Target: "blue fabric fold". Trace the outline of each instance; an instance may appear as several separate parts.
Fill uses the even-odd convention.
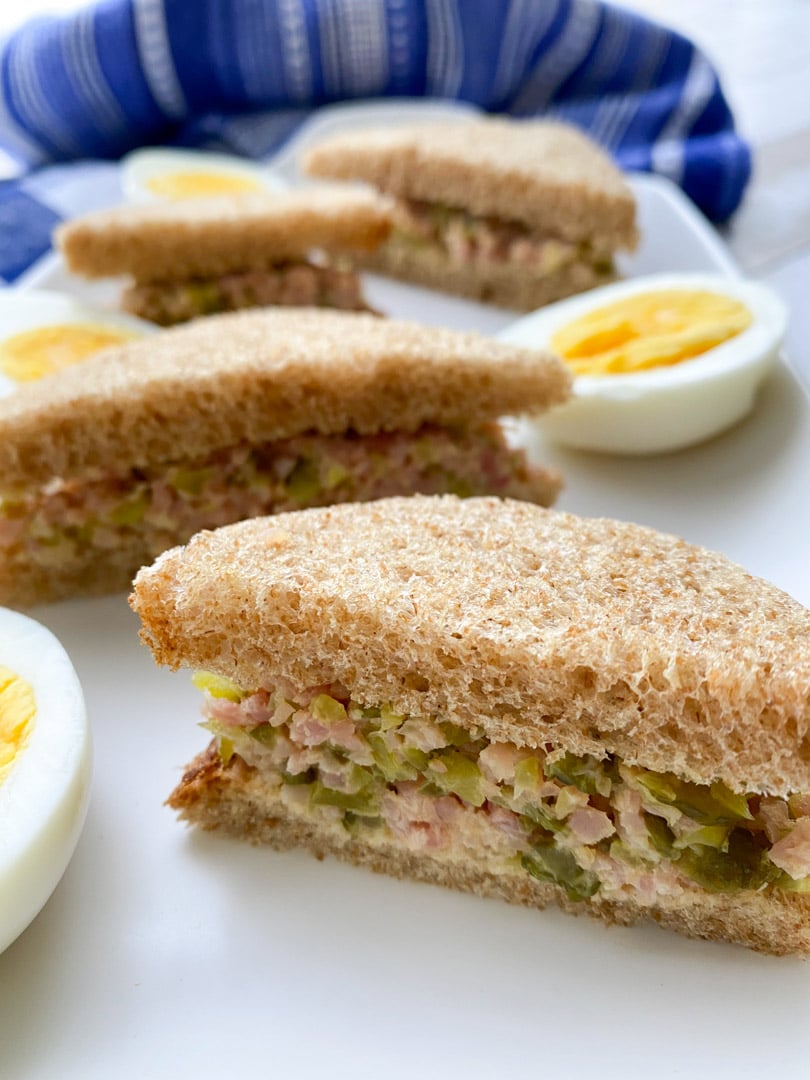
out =
[[[0,46],[0,145],[31,171],[56,163],[84,159],[114,159],[137,146],[163,142],[228,149],[259,159],[274,153],[312,109],[329,102],[367,97],[426,96],[465,100],[487,110],[521,116],[551,116],[573,122],[604,146],[624,168],[656,172],[673,180],[715,221],[726,220],[738,205],[750,173],[750,152],[738,134],[716,75],[706,57],[684,37],[626,10],[593,0],[103,0],[68,16],[33,19]],[[10,281],[19,270],[20,258],[3,259],[7,239],[0,247],[0,274]],[[22,194],[26,194],[26,177],[3,185]]]

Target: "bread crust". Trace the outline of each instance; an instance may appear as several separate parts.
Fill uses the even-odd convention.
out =
[[[436,884],[539,909],[554,904],[571,914],[588,914],[611,924],[631,925],[649,920],[693,938],[727,941],[775,955],[810,954],[810,897],[779,892],[765,896],[759,892],[715,894],[694,887],[679,898],[662,897],[652,909],[630,899],[605,901],[598,896],[588,901],[570,901],[562,888],[521,875],[497,873],[469,859],[452,863],[437,856],[409,850],[393,841],[371,846],[351,837],[341,826],[327,828],[291,815],[283,804],[264,790],[259,775],[236,756],[225,767],[212,744],[192,762],[168,802],[188,822],[208,830],[216,829],[238,838],[282,851],[303,847],[319,858],[329,855],[391,876]]]
[[[417,247],[392,239],[376,251],[362,257],[360,263],[367,269],[430,288],[451,293],[516,311],[530,311],[565,297],[615,281],[616,275],[612,270],[600,269],[586,262],[579,262],[542,276],[532,276],[523,265],[516,267],[508,262],[492,264],[484,268],[474,263],[460,263],[451,259],[440,250],[430,246]]]
[[[140,282],[213,277],[240,270],[263,270],[287,259],[303,259],[313,248],[335,253],[349,253],[372,249],[385,239],[390,229],[390,208],[384,199],[362,190],[309,189],[299,191],[248,194],[118,207],[91,213],[58,227],[54,239],[70,271],[90,278],[130,275]]]
[[[549,354],[507,345],[478,334],[465,334],[357,313],[294,308],[240,312],[208,317],[120,347],[24,387],[0,402],[0,475],[4,493],[43,484],[53,477],[80,478],[97,469],[114,472],[202,455],[240,441],[263,442],[312,431],[328,434],[348,432],[413,431],[428,423],[451,428],[521,411],[539,412],[569,396],[571,379],[562,364]]]
[[[491,117],[357,132],[333,137],[314,147],[304,158],[304,169],[313,176],[364,181],[393,196],[436,202],[468,210],[474,214],[521,222],[536,232],[582,242],[599,236],[611,250],[634,247],[637,240],[634,197],[621,173],[601,149],[574,127],[554,122]]]
[[[416,497],[276,516],[196,536],[185,549],[174,549],[137,576],[132,604],[143,620],[141,635],[159,663],[209,668],[252,690],[284,679],[297,688],[340,682],[362,704],[390,703],[400,713],[443,717],[465,726],[480,723],[489,739],[533,746],[549,743],[576,753],[615,754],[629,763],[698,783],[724,782],[734,791],[780,795],[810,790],[810,613],[777,588],[750,575],[724,557],[647,528],[603,519],[584,519],[509,500]]]

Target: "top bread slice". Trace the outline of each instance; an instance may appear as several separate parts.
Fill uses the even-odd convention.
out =
[[[340,683],[363,705],[391,704],[398,713],[447,718],[463,726],[480,724],[489,738],[533,746],[549,744],[579,754],[617,754],[627,762],[703,784],[721,780],[735,791],[784,795],[810,789],[810,613],[785,594],[716,554],[644,527],[607,520],[589,520],[509,500],[419,496],[280,515],[197,535],[186,547],[173,549],[137,576],[132,603],[142,620],[142,636],[160,663],[211,669],[252,690],[284,680],[299,688]]]
[[[241,312],[205,318],[104,352],[80,364],[23,386],[0,402],[0,489],[6,493],[43,484],[53,478],[72,479],[198,457],[242,441],[257,443],[310,432],[328,434],[413,431],[424,425],[463,426],[508,414],[540,411],[568,397],[571,377],[552,354],[507,345],[475,333],[462,333],[357,313],[288,308]]]
[[[362,180],[395,197],[435,202],[466,210],[475,215],[520,222],[533,231],[579,242],[599,240],[603,249],[633,248],[637,240],[634,197],[624,178],[605,153],[578,130],[556,122],[483,118],[450,123],[441,122],[337,135],[315,146],[304,158],[304,169],[313,176]]]
[[[90,278],[130,275],[140,282],[218,277],[231,271],[263,270],[288,259],[302,259],[315,248],[334,253],[372,250],[386,238],[390,227],[389,209],[384,200],[370,192],[328,189],[247,194],[126,206],[94,212],[58,227],[54,236],[70,271]]]

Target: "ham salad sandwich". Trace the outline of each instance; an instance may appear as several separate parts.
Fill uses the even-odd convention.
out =
[[[167,548],[186,541],[198,530],[277,511],[412,492],[509,495],[546,504],[554,500],[561,483],[558,473],[529,465],[523,452],[509,447],[497,417],[518,412],[538,412],[568,396],[570,379],[555,357],[483,337],[346,312],[278,309],[225,315],[199,320],[103,353],[79,365],[23,386],[0,402],[0,603],[15,605],[128,588],[136,570]]]
[[[621,249],[632,250],[637,240],[634,197],[623,176],[603,152],[575,128],[552,122],[482,118],[449,123],[436,123],[336,135],[311,149],[303,166],[312,176],[367,182],[394,199],[394,225],[389,241],[363,259],[363,264],[395,277],[515,309],[527,310],[610,281],[614,276],[614,255]]]
[[[324,190],[317,191],[246,194],[127,206],[92,213],[59,227],[54,237],[70,271],[88,278],[127,276],[133,280],[122,296],[125,310],[161,325],[175,324],[202,315],[247,308],[278,305],[319,306],[353,310],[367,310],[358,277],[346,260],[373,249],[388,235],[391,211],[384,201],[362,191]]]
[[[510,500],[418,496],[290,513],[203,533],[139,573],[131,602],[142,621],[141,636],[160,664],[196,668],[212,743],[189,767],[169,802],[187,821],[280,849],[303,847],[384,871],[541,908],[550,903],[624,924],[649,919],[692,936],[733,941],[770,953],[810,952],[810,613],[782,592],[714,553],[632,524],[583,519]]]

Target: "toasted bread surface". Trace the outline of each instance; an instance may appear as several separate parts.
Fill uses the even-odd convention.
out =
[[[266,269],[287,259],[302,258],[315,248],[337,253],[374,249],[385,237],[390,229],[389,209],[385,201],[371,193],[357,190],[308,190],[277,193],[261,193],[126,206],[94,212],[60,226],[54,236],[70,271],[90,278],[129,275],[142,282],[219,276],[233,271]]]
[[[733,942],[768,954],[810,954],[810,896],[777,892],[766,896],[754,891],[733,894],[709,893],[696,886],[677,897],[659,896],[654,906],[646,906],[629,896],[624,899],[571,901],[561,887],[536,881],[527,875],[499,873],[468,856],[464,861],[443,859],[439,853],[413,851],[394,841],[370,844],[351,836],[339,825],[327,826],[292,816],[275,792],[262,784],[261,775],[234,756],[226,767],[212,745],[192,762],[168,802],[186,821],[206,829],[219,829],[233,836],[280,850],[306,848],[319,858],[329,855],[399,878],[409,878],[541,909],[553,903],[571,914],[589,914],[612,924],[628,925],[650,920],[691,937]]]
[[[521,222],[534,231],[580,241],[601,237],[613,248],[635,246],[636,237],[634,197],[623,177],[607,155],[577,129],[556,122],[483,118],[357,132],[333,137],[316,146],[305,156],[304,167],[312,175],[337,179],[362,180],[393,196],[443,203],[479,215]]]
[[[288,308],[212,316],[100,354],[82,364],[27,385],[0,402],[0,478],[5,492],[48,482],[52,477],[75,478],[99,469],[112,472],[198,456],[241,441],[261,442],[311,431],[332,434],[353,430],[362,434],[394,430],[413,431],[427,422],[452,427],[515,412],[539,411],[568,397],[571,377],[552,355],[502,344],[478,334],[465,334],[355,313]]]
[[[489,739],[531,746],[553,745],[578,754],[617,754],[627,762],[701,784],[721,780],[735,791],[779,795],[810,790],[810,613],[777,588],[748,574],[722,556],[637,525],[576,517],[508,500],[447,497],[398,499],[284,515],[197,535],[187,547],[167,553],[137,577],[132,604],[143,620],[142,636],[160,663],[209,668],[252,690],[282,680],[300,688],[339,683],[361,704],[391,704],[397,712],[481,725]]]

